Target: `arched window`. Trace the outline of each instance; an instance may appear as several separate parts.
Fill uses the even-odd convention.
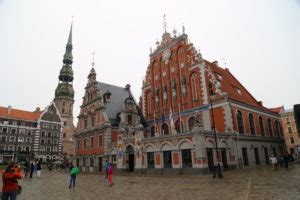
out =
[[[195,73],[193,73],[191,77],[191,86],[192,100],[198,100],[199,98],[199,90],[198,79],[198,75]]]
[[[155,126],[152,126],[151,129],[151,137],[154,137],[155,135]]]
[[[179,120],[178,119],[175,123],[175,129],[177,132],[178,133],[184,132],[183,131],[183,123]]]
[[[146,101],[147,105],[146,103],[147,107],[147,112],[149,117],[151,116],[149,116],[152,112],[152,107],[151,103],[152,105],[151,94],[149,91],[147,94],[147,103]]]
[[[270,137],[273,137],[273,132],[272,128],[271,121],[272,120],[268,119],[268,126]]]
[[[255,135],[255,127],[253,117],[253,116],[250,112],[249,116],[249,120],[250,130],[252,135]]]
[[[280,131],[279,124],[278,120],[275,120],[275,129],[276,135],[279,139],[280,135]]]
[[[195,123],[195,117],[191,117],[188,122],[188,126],[190,132],[191,131]]]
[[[260,128],[261,136],[264,136],[265,135],[264,126],[263,120],[261,116],[259,118],[259,122]]]
[[[167,124],[165,122],[162,126],[162,135],[169,135],[169,129]]]
[[[244,130],[243,117],[241,111],[238,110],[237,113],[237,117],[238,129],[239,133],[244,134]]]

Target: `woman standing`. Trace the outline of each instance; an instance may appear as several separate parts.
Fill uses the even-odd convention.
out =
[[[2,193],[2,200],[8,200],[8,199],[12,200],[16,200],[17,198],[18,192],[20,188],[20,187],[18,184],[18,183],[17,179],[21,179],[21,170],[18,168],[14,168],[14,164],[12,163],[10,164],[9,164],[5,171],[2,175],[3,184]]]
[[[36,169],[37,167],[37,177],[40,178],[41,174],[41,168],[42,170],[41,165],[39,160],[37,163]]]

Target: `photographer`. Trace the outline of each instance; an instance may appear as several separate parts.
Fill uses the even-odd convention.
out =
[[[2,193],[2,200],[8,200],[8,199],[12,200],[16,200],[21,187],[18,184],[18,180],[16,179],[21,179],[21,169],[14,165],[14,163],[10,163],[7,167],[5,171],[2,175],[3,184]]]

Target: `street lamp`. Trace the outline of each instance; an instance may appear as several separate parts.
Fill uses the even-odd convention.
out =
[[[215,141],[216,149],[217,162],[219,162],[220,158],[219,160],[218,146],[216,133],[215,126],[214,114],[213,110],[213,106],[211,98],[211,94],[212,95],[214,94],[210,81],[209,84],[209,98],[212,114],[212,120],[213,126],[212,124],[214,136]],[[222,173],[220,164],[219,163],[215,166],[214,177],[217,175],[221,178],[223,177],[223,174]]]
[[[212,125],[214,136],[216,148],[217,161],[219,161],[218,148],[217,139],[215,127],[215,122],[214,117],[213,106],[211,98],[211,95],[213,95],[213,92],[212,87],[210,81],[209,84],[209,99],[211,108],[212,116],[212,123],[213,123]]]

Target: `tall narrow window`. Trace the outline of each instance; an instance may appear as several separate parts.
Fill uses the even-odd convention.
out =
[[[103,146],[103,135],[101,133],[98,137],[98,144],[99,146]]]
[[[191,131],[195,123],[195,117],[191,117],[188,122],[189,131]]]
[[[169,135],[169,130],[168,125],[164,123],[162,126],[162,135]]]
[[[290,138],[291,144],[292,144],[296,143],[294,142],[294,138],[292,137]]]
[[[183,127],[183,125],[180,120],[177,120],[175,123],[175,131],[176,129],[177,133],[181,133],[183,129],[182,125]]]
[[[249,117],[250,130],[252,135],[255,135],[255,127],[253,117],[253,116],[250,112]]]
[[[149,91],[147,94],[147,103],[146,101],[147,105],[147,111],[149,118],[150,116],[150,115],[152,112],[152,104],[151,106],[152,103],[151,98],[151,94]]]
[[[90,147],[94,147],[94,138],[92,136],[90,139]]]
[[[244,129],[243,118],[241,111],[238,110],[237,113],[237,120],[239,133],[243,134],[244,133]]]
[[[279,128],[279,124],[278,120],[275,120],[275,133],[276,137],[279,137],[279,131],[280,133]]]
[[[92,127],[94,127],[95,123],[95,119],[96,118],[92,117]]]
[[[84,126],[86,129],[88,125],[87,120],[86,118],[84,121]]]
[[[263,120],[261,116],[259,118],[259,122],[260,128],[261,136],[264,136],[265,135],[264,126]]]
[[[132,115],[128,115],[128,125],[132,125],[133,124],[132,121]]]
[[[192,96],[192,100],[198,100],[199,98],[198,93],[199,95],[198,87],[199,89],[198,82],[198,77],[196,73],[194,73],[191,77],[191,88]]]
[[[268,119],[268,126],[270,137],[273,137],[273,132],[272,128],[271,121],[272,120]]]
[[[155,126],[152,126],[151,129],[151,137],[154,137],[155,135]]]

